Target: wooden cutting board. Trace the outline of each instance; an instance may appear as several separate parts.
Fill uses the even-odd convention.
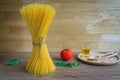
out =
[[[77,56],[79,59],[81,61],[88,64],[97,65],[101,65],[102,66],[103,65],[104,66],[118,64],[116,63],[120,62],[120,57],[117,55],[112,57],[105,61],[104,61],[106,57],[106,56],[100,58],[96,60],[89,60],[88,57],[81,55],[81,54],[80,52]],[[97,53],[100,54],[106,54],[104,53]]]

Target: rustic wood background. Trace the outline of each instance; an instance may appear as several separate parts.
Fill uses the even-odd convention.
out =
[[[52,5],[56,10],[56,14],[54,19],[51,25],[51,27],[48,33],[47,39],[47,43],[49,48],[49,51],[59,51],[64,48],[69,48],[75,51],[79,51],[80,49],[80,45],[83,43],[87,45],[91,46],[91,49],[97,51],[119,51],[120,49],[120,0],[0,0],[0,51],[5,52],[30,52],[32,47],[31,41],[31,37],[29,33],[25,23],[24,23],[22,18],[19,12],[19,10],[23,5],[27,5],[27,4],[36,2],[45,3]]]

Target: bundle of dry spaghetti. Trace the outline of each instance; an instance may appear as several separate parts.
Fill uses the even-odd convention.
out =
[[[51,23],[53,18],[55,14],[55,10],[49,5],[45,4],[33,3],[35,4],[30,4],[20,9],[20,12],[22,16],[28,27],[30,33],[32,37],[32,41],[33,45],[32,53],[31,54],[26,67],[26,71],[31,74],[38,74],[40,75],[47,74],[54,71],[55,69],[54,63],[52,61],[47,48],[46,41],[46,36]]]

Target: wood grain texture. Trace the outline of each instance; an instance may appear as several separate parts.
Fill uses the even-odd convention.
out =
[[[77,67],[70,68],[62,67],[57,67],[56,65],[56,69],[55,72],[49,74],[44,76],[40,76],[30,75],[25,72],[25,68],[29,55],[29,53],[22,53],[18,52],[16,53],[0,53],[0,80],[120,80],[120,63],[116,64],[117,65],[107,66],[97,66],[85,64],[84,63]],[[5,61],[6,62],[12,59],[15,58],[20,59],[20,64],[13,66],[5,65]],[[50,54],[53,60],[53,62],[55,62],[59,60],[60,60],[60,56],[54,52],[54,53],[51,52]],[[69,62],[74,62],[79,60],[76,58],[75,57],[78,53],[75,53],[74,55],[74,58]]]
[[[31,51],[32,46],[31,43],[31,37],[28,31],[27,27],[20,14],[19,11],[20,8],[25,5],[36,2],[44,3],[48,4],[52,6],[56,9],[56,14],[54,19],[51,25],[51,27],[48,33],[47,40],[49,51],[59,51],[64,48],[69,48],[73,50],[74,51],[78,51],[80,50],[80,46],[83,42],[84,43],[91,46],[92,48],[90,49],[97,51],[119,51],[120,49],[120,26],[119,28],[120,22],[120,0],[68,0],[20,0],[0,0],[0,47],[0,51],[7,52],[5,51],[18,52],[22,52]]]

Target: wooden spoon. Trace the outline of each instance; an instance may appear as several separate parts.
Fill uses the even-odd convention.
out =
[[[114,54],[116,52],[109,52],[109,53],[97,55],[93,55],[88,57],[89,60],[97,60],[102,57],[105,56]]]

